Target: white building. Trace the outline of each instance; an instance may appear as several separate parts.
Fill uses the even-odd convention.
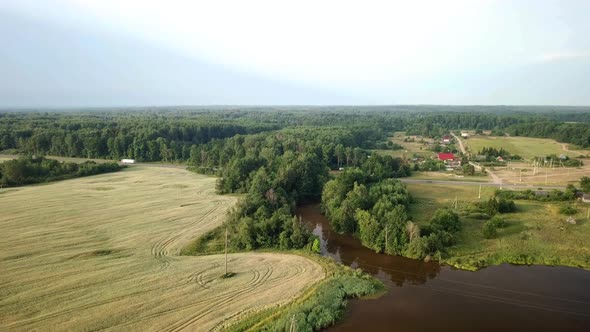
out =
[[[133,159],[123,159],[122,158],[121,163],[126,164],[134,164],[135,162],[135,160]]]

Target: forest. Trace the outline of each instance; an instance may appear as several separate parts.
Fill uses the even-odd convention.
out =
[[[298,203],[322,200],[322,209],[337,231],[358,236],[364,245],[379,252],[417,257],[435,254],[453,243],[460,226],[457,215],[448,209],[439,210],[422,230],[407,217],[407,208],[412,199],[403,184],[395,179],[411,175],[412,170],[436,170],[442,167],[440,162],[432,160],[418,167],[405,159],[377,154],[373,150],[378,148],[399,149],[388,142],[388,138],[394,130],[434,138],[459,129],[491,130],[495,133],[550,138],[584,147],[590,146],[590,117],[581,108],[566,108],[559,113],[552,112],[553,108],[515,107],[386,106],[378,107],[286,107],[260,108],[254,107],[97,110],[58,112],[0,112],[0,152],[32,154],[40,157],[3,163],[1,180],[7,185],[18,185],[114,170],[116,166],[87,164],[75,165],[58,163],[41,157],[45,155],[112,159],[131,158],[142,161],[184,162],[194,172],[219,176],[217,191],[221,194],[241,194],[241,200],[230,214],[226,225],[237,238],[231,244],[235,250],[270,248],[317,248],[317,240],[294,214]],[[206,248],[217,242],[222,235],[218,228],[197,241],[196,248]],[[488,155],[502,155],[501,151],[488,151]],[[14,171],[15,167],[23,170],[21,175]]]

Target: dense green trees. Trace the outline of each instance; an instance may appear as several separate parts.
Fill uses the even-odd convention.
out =
[[[41,157],[23,156],[18,159],[11,160],[0,163],[0,184],[3,186],[14,186],[67,179],[77,177],[93,175],[102,173],[118,171],[123,167],[115,163],[97,163],[89,161],[80,164],[69,162],[60,162],[56,160]]]

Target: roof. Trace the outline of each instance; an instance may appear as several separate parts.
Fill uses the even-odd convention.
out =
[[[441,160],[453,160],[455,157],[453,153],[438,153],[438,159]]]

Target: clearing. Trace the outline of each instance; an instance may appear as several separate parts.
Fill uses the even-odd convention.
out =
[[[197,236],[221,224],[227,211],[236,201],[235,197],[214,195],[215,179],[175,168],[158,168],[137,166],[119,172],[53,183],[49,185],[0,190],[0,229],[0,330],[22,331],[35,330],[120,330],[145,331],[209,330],[241,314],[286,302],[300,294],[313,283],[324,277],[324,270],[320,265],[301,256],[269,253],[242,253],[229,255],[229,270],[237,274],[228,279],[220,279],[224,262],[223,255],[191,257],[178,255],[181,248]]]
[[[473,136],[463,141],[467,148],[472,154],[476,154],[484,147],[492,147],[497,149],[502,148],[513,154],[519,155],[526,159],[531,159],[538,156],[546,156],[552,154],[559,155],[563,154],[572,157],[577,157],[581,155],[586,155],[590,151],[582,150],[577,150],[563,149],[567,146],[550,139],[523,137],[505,137],[485,136],[480,135]]]
[[[485,220],[477,220],[465,215],[461,217],[463,228],[459,234],[457,244],[449,249],[449,257],[444,262],[461,268],[472,269],[503,263],[557,265],[561,265],[590,268],[590,222],[587,217],[590,205],[578,202],[547,202],[516,200],[517,212],[513,213],[500,214],[507,222],[507,228],[498,229],[498,237],[493,239],[485,239],[482,234],[482,228]],[[432,184],[406,183],[408,189],[415,201],[410,207],[410,214],[417,223],[423,225],[427,223],[437,208],[453,206],[456,198],[459,210],[470,203],[478,202],[479,186],[452,186]],[[565,222],[567,216],[559,213],[559,207],[572,204],[578,211],[573,216],[578,223],[573,225]],[[482,186],[481,200],[488,200],[496,188]]]

